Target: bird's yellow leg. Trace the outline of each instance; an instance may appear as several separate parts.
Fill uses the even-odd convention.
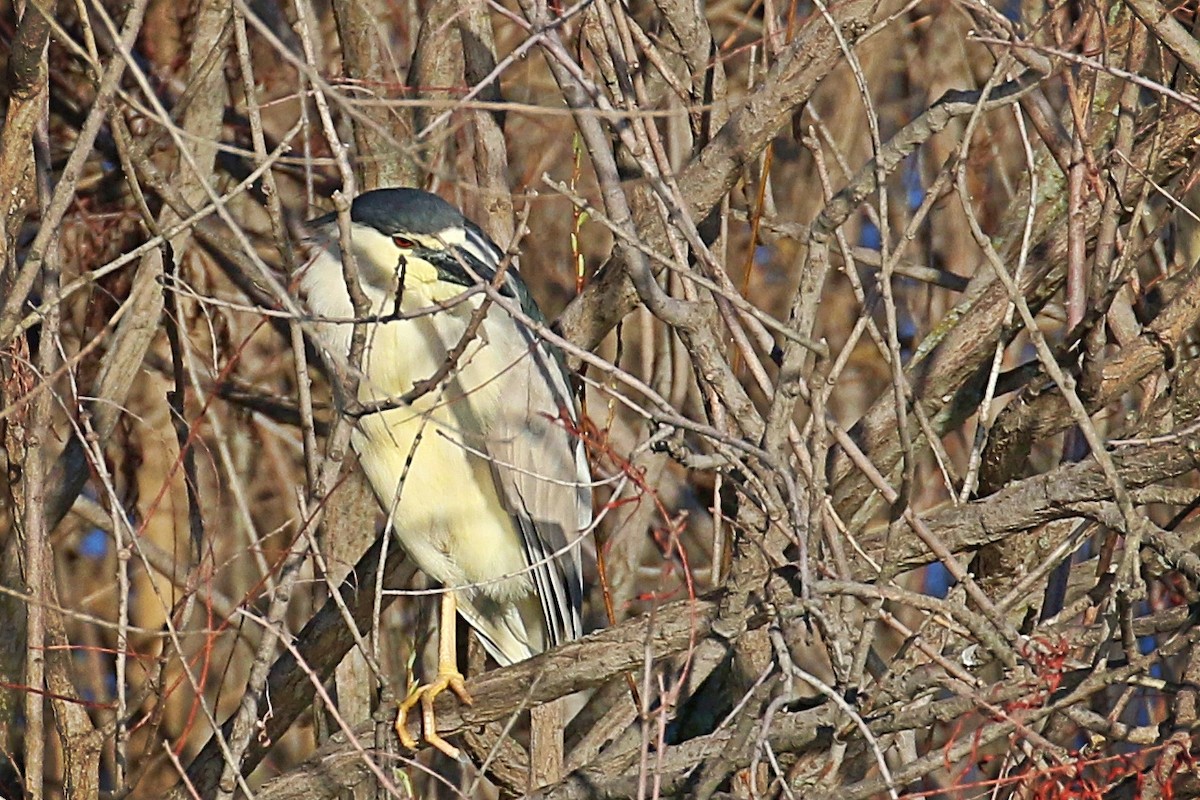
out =
[[[402,745],[415,750],[419,745],[407,730],[408,714],[415,705],[420,704],[424,739],[431,745],[452,758],[457,759],[460,751],[437,734],[433,702],[439,694],[449,688],[465,704],[472,704],[472,699],[465,686],[464,678],[457,666],[456,620],[457,606],[455,592],[447,590],[441,597],[438,652],[438,674],[433,682],[425,685],[415,685],[399,706],[395,729]]]

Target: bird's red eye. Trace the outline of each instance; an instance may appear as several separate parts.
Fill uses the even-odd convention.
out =
[[[399,248],[404,249],[414,249],[417,245],[413,240],[403,236],[394,236],[393,239],[394,244]]]

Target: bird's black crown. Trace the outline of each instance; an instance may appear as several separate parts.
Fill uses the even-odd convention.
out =
[[[418,189],[405,187],[372,190],[356,196],[351,207],[351,219],[355,223],[371,227],[388,236],[400,234],[435,234],[450,228],[463,227],[465,222],[462,212],[437,195]],[[336,213],[329,213],[311,221],[308,227],[317,228],[336,220]]]
[[[464,219],[462,213],[452,205],[437,195],[416,188],[391,188],[368,191],[355,198],[351,210],[351,217],[354,222],[370,226],[387,235],[404,232],[418,234],[432,234],[454,227],[462,227]]]

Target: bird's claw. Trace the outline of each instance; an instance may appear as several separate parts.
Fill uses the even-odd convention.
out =
[[[406,698],[399,704],[395,728],[398,738],[405,747],[414,750],[419,746],[417,739],[412,736],[407,727],[408,716],[413,707],[420,703],[423,735],[426,742],[451,758],[457,760],[460,754],[459,750],[437,734],[434,702],[437,696],[448,689],[454,693],[464,704],[471,705],[473,700],[466,688],[464,676],[456,670],[445,670],[440,672],[434,682],[423,685],[414,685]]]

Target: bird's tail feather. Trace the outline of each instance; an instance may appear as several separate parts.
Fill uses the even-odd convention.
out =
[[[545,637],[540,625],[540,609],[535,598],[526,597],[505,606],[478,592],[468,593],[460,591],[458,610],[477,634],[486,651],[503,667],[532,657],[545,649]]]

